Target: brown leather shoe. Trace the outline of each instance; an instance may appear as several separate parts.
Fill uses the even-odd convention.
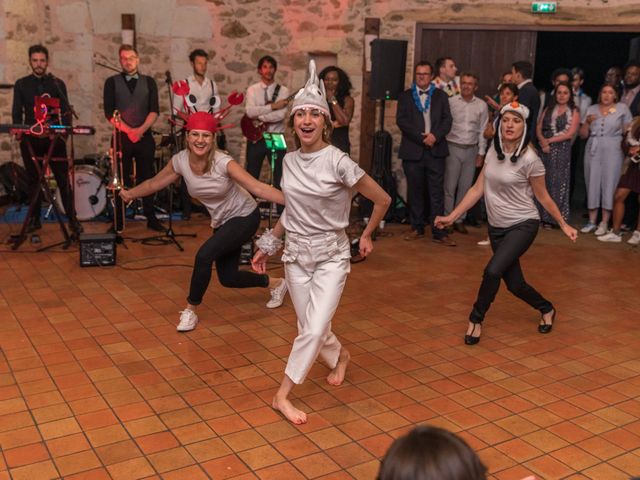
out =
[[[453,241],[449,236],[445,236],[441,238],[434,238],[431,240],[435,243],[436,243],[440,244],[444,246],[454,247],[457,245],[455,241]]]
[[[419,239],[423,239],[425,236],[424,232],[412,231],[410,232],[404,236],[404,240],[409,241],[417,240]]]

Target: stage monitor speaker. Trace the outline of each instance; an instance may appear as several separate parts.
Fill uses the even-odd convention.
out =
[[[109,233],[99,234],[98,233],[90,234],[83,233],[79,235],[80,267],[95,266],[112,266],[116,264],[116,234]]]
[[[371,55],[372,63],[372,68],[369,89],[369,97],[372,99],[389,100],[395,100],[404,89],[406,65],[407,45],[408,42],[404,40],[395,40],[377,39],[372,41],[371,45],[372,49]]]

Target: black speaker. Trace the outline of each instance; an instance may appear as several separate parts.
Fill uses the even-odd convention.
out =
[[[108,233],[101,234],[97,233],[91,234],[82,233],[79,237],[80,267],[95,266],[112,266],[116,264],[116,234]]]
[[[372,99],[393,100],[397,99],[399,94],[404,90],[405,75],[406,67],[407,41],[403,40],[395,40],[377,39],[372,41],[371,46],[371,51],[372,69],[369,90],[369,96]]]

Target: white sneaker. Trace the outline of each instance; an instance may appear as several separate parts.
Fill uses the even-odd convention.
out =
[[[477,245],[482,246],[486,246],[490,245],[490,241],[489,239],[485,239],[480,241],[479,242],[478,240]]]
[[[180,321],[177,327],[177,331],[182,332],[190,331],[194,329],[198,322],[198,318],[197,314],[193,311],[189,309],[186,309],[180,312]]]
[[[626,242],[629,244],[634,245],[640,245],[640,232],[639,230],[635,230],[632,235],[630,239]]]
[[[596,225],[592,223],[589,222],[583,226],[580,231],[582,233],[590,233],[596,230]]]
[[[600,236],[605,234],[608,231],[607,226],[608,226],[607,223],[603,222],[601,222],[598,226],[594,233],[596,236]]]
[[[282,278],[281,284],[277,287],[270,290],[271,295],[271,299],[269,301],[266,305],[267,308],[275,308],[279,307],[283,304],[284,300],[287,290],[287,286],[286,281]]]
[[[612,229],[609,232],[603,235],[597,237],[598,240],[604,242],[611,242],[618,243],[622,241],[622,236],[619,234],[614,233]]]

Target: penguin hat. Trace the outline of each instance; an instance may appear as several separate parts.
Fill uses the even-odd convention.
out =
[[[528,130],[526,120],[528,119],[530,112],[526,106],[516,101],[514,101],[503,106],[500,111],[500,119],[497,126],[493,141],[494,146],[499,160],[505,160],[505,155],[503,149],[503,143],[501,129],[502,120],[505,113],[512,113],[521,117],[524,122],[524,130],[519,144],[516,150],[511,157],[511,162],[516,163],[523,150],[528,145],[530,138],[530,133]]]

